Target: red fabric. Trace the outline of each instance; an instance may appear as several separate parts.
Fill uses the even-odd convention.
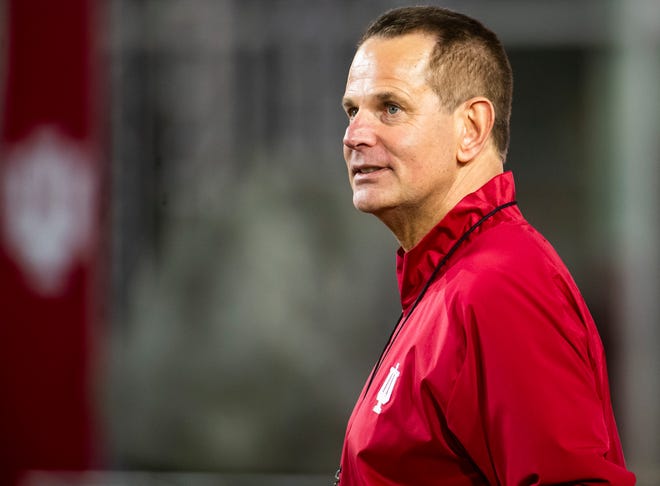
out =
[[[374,485],[464,485],[635,484],[634,474],[627,472],[612,411],[603,348],[594,323],[573,279],[548,242],[526,222],[515,205],[498,212],[472,233],[445,265],[386,353],[370,387],[365,386],[349,421],[342,455],[340,481],[341,486]],[[506,172],[462,200],[410,253],[398,252],[397,271],[403,309],[406,315],[437,263],[472,225],[496,207],[515,199],[513,177]],[[393,385],[390,399],[381,405],[381,414],[374,412],[382,388],[393,367],[400,374]]]
[[[0,141],[0,352],[2,363],[0,370],[0,484],[12,484],[23,470],[71,470],[87,468],[93,463],[93,423],[90,393],[90,338],[95,310],[96,264],[99,222],[97,213],[100,164],[97,150],[92,63],[94,44],[91,32],[93,28],[92,0],[10,0],[6,2],[7,44],[7,63],[1,71],[5,76]]]

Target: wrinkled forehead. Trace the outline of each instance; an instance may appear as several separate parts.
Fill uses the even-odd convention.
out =
[[[429,64],[435,42],[434,38],[426,34],[415,33],[390,38],[378,37],[372,37],[366,40],[357,50],[349,70],[347,82],[347,91],[365,84],[388,82],[400,82],[413,85],[426,84]]]

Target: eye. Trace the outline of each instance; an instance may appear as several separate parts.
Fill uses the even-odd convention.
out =
[[[400,112],[400,107],[394,104],[388,104],[386,107],[387,113],[390,115],[395,115]]]
[[[356,107],[350,107],[346,109],[346,112],[349,118],[352,118],[357,114],[358,110]]]

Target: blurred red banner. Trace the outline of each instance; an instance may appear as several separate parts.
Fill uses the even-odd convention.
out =
[[[0,331],[0,484],[16,483],[21,473],[28,470],[79,470],[91,467],[95,456],[91,383],[93,336],[98,306],[98,263],[101,227],[99,213],[102,168],[98,132],[98,98],[96,88],[95,43],[96,21],[93,0],[9,0],[5,2],[6,46],[3,68],[0,138]]]

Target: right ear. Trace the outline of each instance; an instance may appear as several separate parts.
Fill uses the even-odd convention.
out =
[[[459,129],[459,137],[457,151],[457,160],[464,164],[469,162],[482,152],[490,137],[494,123],[495,115],[495,111],[491,101],[484,97],[475,97],[465,102],[457,115],[460,124]]]

